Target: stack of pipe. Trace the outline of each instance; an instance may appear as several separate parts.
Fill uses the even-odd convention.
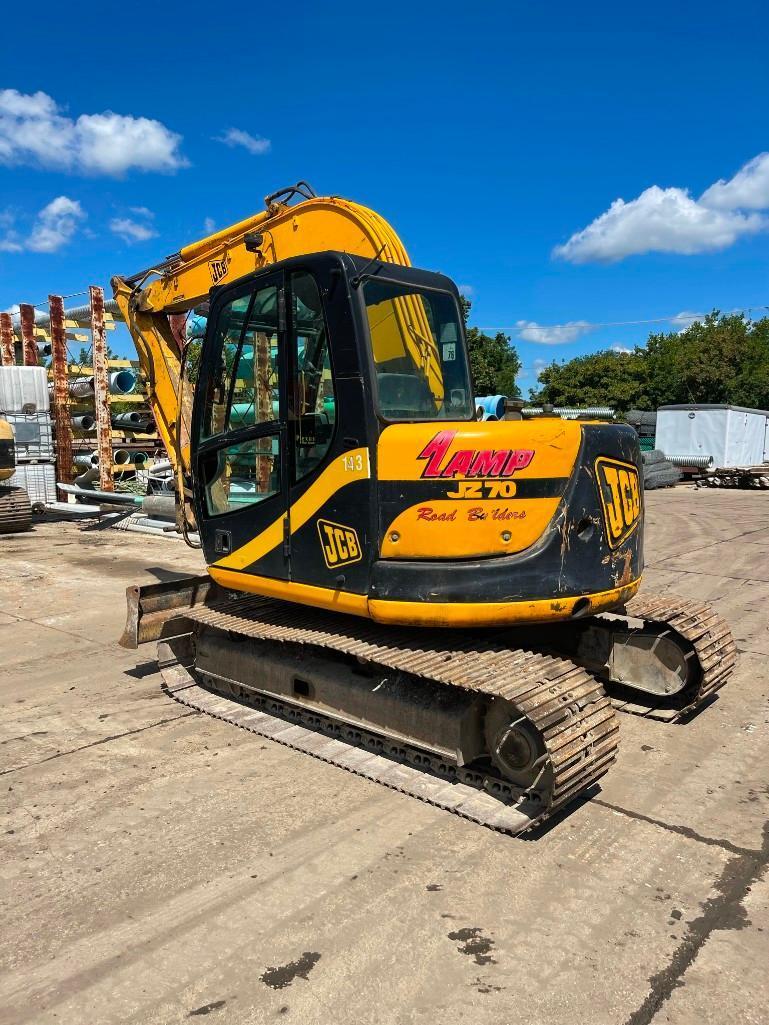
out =
[[[477,414],[478,419],[486,421],[489,420],[495,421],[504,419],[505,411],[506,396],[502,395],[492,395],[488,396],[481,396],[476,398]]]
[[[137,384],[137,377],[135,372],[129,368],[110,372],[109,377],[109,386],[111,395],[126,395],[134,392]],[[94,395],[94,376],[82,376],[68,382],[68,389],[71,396],[75,399],[86,399]],[[53,399],[53,383],[49,387],[49,393]]]
[[[132,452],[127,449],[114,449],[112,456],[114,465],[126,465],[133,461],[142,465],[147,460],[147,453],[141,452]],[[93,466],[98,466],[99,460],[98,453],[94,452],[79,452],[74,456],[73,461],[76,466],[89,469]]]

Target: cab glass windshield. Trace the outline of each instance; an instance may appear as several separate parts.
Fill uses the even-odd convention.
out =
[[[372,352],[376,373],[379,411],[387,420],[467,420],[473,416],[473,402],[457,306],[451,294],[394,282],[368,279],[363,286]]]

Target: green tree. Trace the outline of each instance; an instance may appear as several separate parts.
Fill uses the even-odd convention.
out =
[[[638,346],[630,353],[605,350],[546,367],[538,376],[539,389],[531,389],[531,400],[537,403],[548,402],[560,406],[610,405],[622,413],[631,408],[653,409],[666,404],[691,403],[728,403],[763,409],[769,408],[769,317],[753,322],[738,314],[722,315],[714,311],[701,321],[697,321],[681,332],[651,333],[645,346]]]
[[[521,362],[516,349],[510,342],[510,338],[500,331],[494,336],[487,335],[477,328],[466,328],[469,367],[475,395],[502,394],[512,398],[521,394],[516,383],[516,377],[521,368]],[[460,296],[463,318],[467,326],[472,304],[465,296]]]
[[[552,363],[538,374],[539,389],[531,389],[530,396],[533,403],[540,404],[547,402],[557,406],[577,407],[590,406],[610,406],[621,412],[635,407],[648,408],[650,400],[648,386],[645,350],[637,348],[630,353],[606,349],[592,354],[581,356],[564,363]]]
[[[766,408],[769,401],[769,318],[753,323],[740,314],[721,316],[716,310],[701,321],[696,321],[680,333],[651,333],[647,342],[646,351],[651,395],[655,405],[678,403],[728,403]]]

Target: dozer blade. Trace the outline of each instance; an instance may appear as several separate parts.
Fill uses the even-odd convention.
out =
[[[183,618],[193,629],[186,636],[166,622],[164,630],[177,636],[158,645],[165,690],[178,701],[494,829],[517,835],[539,825],[586,791],[609,769],[616,756],[618,727],[610,702],[594,677],[568,660],[508,647],[489,634],[484,640],[467,633],[385,627],[355,618],[251,596],[185,608]]]
[[[125,628],[119,642],[124,648],[135,649],[141,644],[156,641],[163,637],[174,636],[190,632],[191,624],[184,616],[184,611],[208,602],[221,601],[227,594],[211,578],[208,574],[181,576],[177,579],[146,585],[129,586],[126,590],[127,614]]]

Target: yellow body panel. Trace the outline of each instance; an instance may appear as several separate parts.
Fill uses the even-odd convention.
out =
[[[466,558],[515,553],[530,547],[541,536],[556,513],[560,500],[559,496],[523,497],[518,482],[557,478],[566,480],[572,473],[581,442],[581,426],[576,422],[548,419],[537,422],[513,421],[466,423],[432,423],[392,425],[381,434],[378,446],[378,478],[383,481],[419,481],[425,496],[399,513],[384,529],[380,555],[386,558]],[[523,465],[516,467],[515,453],[520,453]],[[452,471],[451,466],[465,466],[467,472]]]
[[[381,557],[386,558],[468,558],[519,552],[531,546],[541,535],[554,516],[560,499],[530,499],[518,501],[474,498],[462,499],[462,508],[455,499],[420,502],[406,509],[387,526],[381,545]]]
[[[579,595],[549,599],[487,603],[462,602],[440,603],[389,601],[370,599],[365,595],[227,570],[213,564],[208,568],[212,579],[224,588],[271,597],[333,611],[365,617],[384,624],[412,626],[470,628],[477,626],[501,626],[511,624],[554,622],[570,619],[579,601],[581,616],[615,608],[630,599],[640,587],[640,579],[624,586],[590,595]]]

